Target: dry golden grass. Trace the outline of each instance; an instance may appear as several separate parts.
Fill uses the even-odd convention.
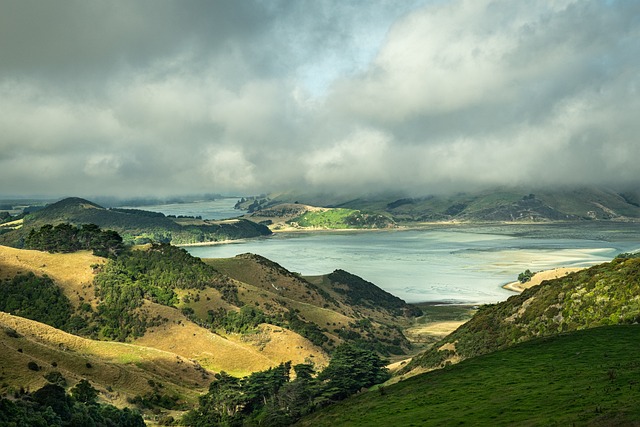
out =
[[[146,301],[143,307],[151,318],[158,316],[169,320],[165,324],[148,330],[145,336],[136,341],[136,344],[168,352],[199,363],[204,367],[213,371],[225,371],[231,374],[240,376],[271,367],[290,360],[294,363],[301,363],[310,355],[321,364],[326,360],[323,351],[295,333],[262,332],[263,337],[258,343],[239,339],[222,337],[189,321],[179,310]],[[95,306],[96,301],[92,284],[94,274],[91,265],[106,262],[103,258],[96,257],[87,252],[79,252],[71,254],[51,254],[39,251],[23,250],[0,246],[0,278],[10,278],[16,274],[31,271],[39,275],[46,274],[58,284],[74,304],[79,304],[81,297]],[[206,311],[216,307],[233,308],[220,298],[218,291],[211,289],[200,291],[200,303],[197,307],[198,314],[206,318]],[[142,358],[137,363],[145,363]],[[180,292],[181,296],[189,292]],[[267,346],[261,343],[266,340]]]
[[[244,376],[256,371],[264,370],[287,361],[292,361],[293,364],[302,363],[309,357],[319,365],[327,362],[324,352],[299,335],[290,331],[281,332],[282,328],[264,325],[259,332],[253,335],[241,335],[231,334],[224,336],[216,334],[191,322],[178,310],[169,307],[147,302],[144,307],[154,316],[158,315],[169,320],[162,325],[147,330],[144,336],[136,340],[136,344],[165,350],[195,361],[211,371],[224,371],[235,376]]]
[[[104,258],[97,257],[86,251],[67,254],[54,254],[33,250],[27,250],[17,249],[5,246],[0,246],[0,280],[14,277],[16,274],[30,272],[40,276],[46,274],[56,282],[74,305],[78,306],[82,299],[95,307],[96,302],[92,283],[94,275],[92,265],[107,262]]]
[[[163,384],[163,391],[168,394],[175,393],[194,404],[199,394],[206,390],[211,375],[203,370],[196,364],[173,353],[126,343],[96,341],[71,335],[41,323],[0,312],[0,373],[3,391],[21,386],[34,390],[45,384],[43,375],[52,371],[60,371],[71,385],[85,377],[100,391],[100,398],[118,406],[127,405],[126,399],[152,391],[149,380]],[[38,372],[26,368],[29,361],[37,363],[42,369]],[[20,335],[19,339],[12,337],[8,330],[16,331]]]

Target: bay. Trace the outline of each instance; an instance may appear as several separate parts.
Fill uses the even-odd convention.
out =
[[[518,274],[526,269],[538,271],[559,267],[584,267],[608,261],[620,253],[634,251],[640,248],[640,243],[635,228],[622,233],[615,227],[605,230],[599,229],[586,232],[583,225],[569,226],[562,228],[548,226],[458,227],[417,230],[326,233],[298,233],[278,234],[268,238],[218,245],[186,248],[192,255],[203,258],[225,258],[248,252],[261,255],[278,263],[289,270],[306,275],[326,274],[338,269],[344,269],[373,283],[408,302],[432,301],[454,303],[492,303],[504,300],[514,294],[502,288],[504,284],[515,280]]]

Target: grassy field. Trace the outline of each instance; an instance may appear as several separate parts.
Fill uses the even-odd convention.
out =
[[[322,211],[310,211],[293,220],[298,223],[299,226],[304,227],[316,228],[339,229],[349,228],[349,226],[346,222],[347,217],[357,212],[357,211],[349,209],[338,208]]]
[[[640,332],[640,325],[595,328],[549,338],[531,341],[506,350],[467,360],[459,364],[421,375],[391,386],[363,393],[302,420],[298,425],[311,426],[379,426],[524,425],[528,426],[547,425],[567,426],[576,425],[607,426],[622,425],[640,425]]]

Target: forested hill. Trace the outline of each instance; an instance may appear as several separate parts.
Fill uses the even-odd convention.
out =
[[[87,200],[79,198],[66,198],[24,217],[23,226],[19,229],[0,235],[0,244],[21,248],[25,238],[31,230],[47,224],[53,225],[67,223],[75,225],[94,224],[104,229],[117,231],[127,242],[144,243],[152,241],[177,244],[197,243],[255,237],[272,234],[267,227],[248,220],[212,221],[195,219],[170,218],[161,213],[132,209],[108,209]]]
[[[544,282],[500,303],[481,307],[473,318],[414,360],[402,371],[407,372],[415,368],[436,368],[454,362],[499,350],[533,338],[606,325],[631,324],[640,322],[640,258],[622,256],[612,261],[570,274],[561,278]]]

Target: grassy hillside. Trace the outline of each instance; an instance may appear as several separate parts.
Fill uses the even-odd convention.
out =
[[[128,261],[129,276],[126,280],[118,281],[117,301],[125,303],[131,299],[129,295],[140,292],[141,298],[136,298],[133,310],[110,302],[103,296],[103,290],[96,292],[95,277],[115,263],[83,252],[68,254],[50,254],[37,251],[29,251],[0,246],[0,279],[6,282],[17,276],[31,272],[38,276],[45,274],[61,289],[75,311],[85,318],[89,326],[84,333],[93,338],[103,338],[117,330],[119,323],[137,328],[122,336],[124,340],[170,352],[196,361],[208,369],[215,371],[223,370],[239,375],[265,369],[288,360],[301,363],[310,357],[320,366],[327,364],[324,352],[296,333],[268,325],[260,325],[249,334],[235,334],[217,333],[209,329],[206,324],[198,324],[180,309],[189,304],[184,301],[198,301],[204,314],[210,309],[224,308],[229,311],[240,311],[238,307],[224,300],[224,294],[235,295],[235,286],[229,280],[203,264],[204,270],[198,274],[199,260],[189,257],[182,249],[174,248],[175,256],[165,259],[161,251],[139,253]],[[177,308],[151,301],[165,282],[179,285],[173,288],[165,286],[167,296],[175,290],[182,306]],[[180,254],[184,254],[192,262],[180,261]],[[205,282],[198,281],[199,274],[204,274]],[[144,283],[155,283],[152,287]],[[181,285],[181,279],[188,282]]]
[[[640,319],[640,258],[619,259],[570,274],[561,278],[544,282],[500,303],[481,307],[472,319],[419,357],[415,357],[403,372],[423,368],[429,369],[505,348],[530,339],[570,331],[608,325],[637,323]]]
[[[195,403],[199,394],[206,390],[210,373],[202,368],[195,362],[171,352],[130,344],[90,340],[66,333],[41,323],[0,312],[0,393],[12,394],[21,387],[34,390],[46,384],[44,376],[52,372],[60,372],[70,387],[85,377],[100,391],[100,399],[119,406],[127,406],[137,396],[143,396],[156,391],[152,384],[161,384],[163,395],[176,396],[184,404],[190,406]]]
[[[304,419],[296,425],[305,426],[361,426],[384,425],[413,426],[490,425],[586,425],[595,426],[640,425],[640,363],[637,358],[640,339],[640,325],[595,328],[527,342],[508,349],[472,359],[444,369],[423,374],[399,383],[361,394],[327,408]]]
[[[175,244],[184,244],[247,238],[271,234],[267,227],[248,220],[216,221],[205,221],[201,220],[182,223],[177,219],[170,218],[161,213],[130,209],[106,209],[92,202],[78,198],[67,198],[25,216],[21,228],[8,231],[0,236],[0,244],[17,247],[21,247],[25,238],[32,229],[38,229],[46,224],[52,224],[69,223],[74,225],[95,224],[102,228],[117,231],[128,242],[145,242],[149,241],[168,242]]]
[[[245,254],[229,259],[209,259],[204,261],[239,282],[239,298],[245,303],[256,307],[269,316],[285,318],[293,313],[301,321],[307,324],[307,333],[320,334],[327,338],[318,343],[329,351],[343,341],[348,341],[378,351],[383,354],[404,354],[411,346],[400,330],[410,318],[419,314],[418,310],[396,297],[365,281],[358,277],[342,271],[323,276],[303,277],[288,271],[276,263],[259,256],[251,254]]]

